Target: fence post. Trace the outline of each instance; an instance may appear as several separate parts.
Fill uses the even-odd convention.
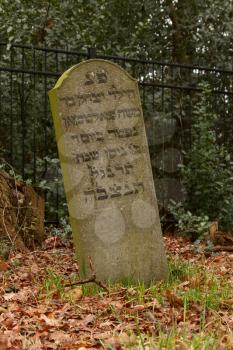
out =
[[[91,47],[89,48],[88,49],[88,53],[87,54],[89,59],[92,59],[96,57],[96,48],[92,47]]]

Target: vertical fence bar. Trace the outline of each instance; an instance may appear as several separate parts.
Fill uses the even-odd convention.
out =
[[[44,129],[45,153],[47,149],[47,140],[48,142],[47,135],[47,77],[48,76],[44,75],[44,116],[43,120],[44,124]],[[47,71],[47,51],[44,51],[44,70]],[[47,162],[46,158],[44,162],[45,166],[45,174],[47,171]]]
[[[155,150],[155,146],[156,140],[154,139],[155,135],[155,128],[154,121],[155,107],[155,75],[155,66],[156,65],[152,64],[152,79],[153,83],[152,92],[152,118],[153,118],[151,122],[152,132],[152,141],[151,139],[153,155],[154,157]]]
[[[47,77],[48,76],[44,75],[43,86],[44,91],[43,102],[43,114],[42,121],[44,125],[42,125],[42,127],[44,131],[44,144],[45,146],[43,154],[44,176],[45,175],[46,177],[47,169],[47,160],[45,156],[46,155],[48,154],[47,145],[47,102],[46,104],[47,98]],[[45,72],[47,69],[47,52],[45,49],[44,54],[43,61],[43,65],[42,65]],[[47,202],[48,196],[47,192],[46,190],[44,194],[45,198],[45,202]]]
[[[24,72],[22,72],[21,89],[20,95],[21,94],[20,98],[21,102],[20,111],[21,125],[22,129],[21,148],[22,146],[22,166],[21,168],[23,180],[25,177],[25,135],[26,128],[25,130],[25,114],[24,116],[25,107],[24,102],[25,104],[25,97],[24,99],[25,94],[24,93],[24,89],[25,79]],[[26,49],[22,48],[22,67],[24,71],[24,60],[25,50]]]
[[[164,127],[165,121],[165,103],[164,86],[163,88],[164,82],[164,73],[165,75],[164,68],[166,67],[162,66],[161,68],[162,80],[162,93],[161,97],[162,99],[162,119],[163,117],[162,126],[162,133],[163,137],[162,144],[162,172],[164,172],[164,163],[165,145],[165,137],[164,139],[165,131],[165,125]],[[165,195],[163,198],[163,204],[162,202],[163,208],[165,205]]]
[[[96,49],[97,48],[91,47],[89,49],[88,47],[87,55],[89,59],[91,59],[95,58],[97,54]]]
[[[37,122],[36,117],[37,113],[36,112],[36,77],[35,73],[36,69],[36,52],[34,48],[33,49],[33,73],[34,71],[33,78],[33,125],[34,123],[33,128],[33,180],[34,184],[36,183],[37,179],[37,162],[36,160],[37,156],[36,137]]]
[[[170,90],[170,114],[171,120],[173,120],[174,112],[174,90],[172,87]],[[170,151],[169,152],[173,151],[174,136],[173,138],[172,136],[171,141],[170,143],[169,141],[170,146],[168,147],[170,147]],[[174,69],[172,66],[171,71],[171,72],[172,84],[174,80]],[[172,168],[174,163],[173,164],[174,159],[173,154],[171,156]],[[175,99],[175,103],[177,102]],[[175,91],[176,93],[176,90]],[[176,106],[175,107],[176,109]]]
[[[59,185],[60,184],[56,183],[56,211],[55,213],[56,217],[55,219],[56,223],[59,223],[59,192]],[[59,67],[58,58],[58,54],[56,53],[55,57],[55,61],[56,71],[58,72]],[[68,67],[68,55],[66,52],[66,70]],[[57,164],[56,173],[57,178],[59,177],[59,173],[58,166]],[[58,154],[56,154],[56,157],[58,157]]]
[[[10,161],[12,165],[13,163],[13,139],[14,141],[13,134],[13,75],[12,77],[13,73],[11,70],[10,75],[10,138],[11,136],[10,145]],[[12,51],[11,49],[10,56],[10,66],[12,69],[13,65],[13,58]]]

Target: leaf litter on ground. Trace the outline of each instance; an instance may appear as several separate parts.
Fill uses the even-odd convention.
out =
[[[6,350],[11,349],[39,350],[44,349],[140,349],[146,350],[155,349],[214,349],[218,350],[233,349],[233,254],[229,252],[221,252],[213,255],[195,252],[189,240],[180,237],[164,236],[169,263],[170,274],[167,282],[160,282],[146,289],[144,286],[120,285],[109,286],[109,294],[94,284],[66,287],[78,280],[79,273],[71,242],[63,242],[52,239],[44,249],[23,255],[19,253],[12,254],[8,261],[0,263],[0,349]]]

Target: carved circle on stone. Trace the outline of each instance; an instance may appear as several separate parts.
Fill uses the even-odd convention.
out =
[[[143,229],[149,228],[155,223],[156,219],[156,212],[154,207],[150,204],[141,199],[135,199],[132,205],[132,220],[135,225],[140,228]]]
[[[93,212],[95,205],[95,199],[93,195],[87,196],[83,193],[77,193],[79,194],[74,194],[74,196],[69,200],[68,204],[70,216],[77,219],[84,219],[93,213]]]
[[[119,209],[115,206],[110,206],[112,207],[107,207],[103,209],[99,215],[97,217],[95,223],[95,233],[98,238],[103,242],[107,244],[111,244],[115,243],[121,239],[125,233],[125,223],[124,218]]]

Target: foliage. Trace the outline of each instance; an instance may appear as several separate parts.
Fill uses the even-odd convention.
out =
[[[72,231],[71,232],[71,227],[66,216],[62,215],[64,216],[61,216],[60,220],[59,224],[60,223],[59,227],[53,227],[50,233],[51,235],[60,237],[64,239],[68,238],[70,235]]]
[[[233,208],[232,163],[230,155],[224,146],[219,144],[216,133],[216,124],[217,116],[211,111],[211,93],[207,84],[203,83],[201,87],[203,91],[201,98],[196,104],[194,111],[194,118],[192,128],[192,143],[190,148],[184,155],[184,164],[181,168],[181,172],[185,189],[186,199],[184,203],[184,207],[185,213],[179,206],[177,214],[180,214],[179,225],[183,228],[183,224],[198,226],[197,230],[201,233],[202,229],[206,229],[206,222],[216,220],[225,228],[232,229],[233,215]]]
[[[232,31],[233,3],[226,0],[208,0],[204,2],[200,0],[165,0],[161,1],[141,0],[94,0],[90,1],[80,0],[68,0],[64,1],[52,0],[44,0],[40,2],[33,0],[16,0],[12,2],[2,0],[0,5],[1,25],[1,40],[5,40],[10,44],[16,42],[30,43],[37,45],[75,49],[85,48],[89,46],[95,46],[102,52],[114,54],[141,55],[146,57],[183,63],[201,63],[221,66],[224,65],[232,69]]]
[[[195,239],[198,237],[202,236],[202,237],[208,234],[209,224],[210,226],[210,221],[209,217],[205,215],[199,216],[192,214],[189,210],[185,210],[185,209],[182,202],[177,203],[173,201],[171,201],[171,205],[169,207],[170,211],[174,217],[175,220],[177,224],[176,224],[180,232],[183,233],[190,235]]]

